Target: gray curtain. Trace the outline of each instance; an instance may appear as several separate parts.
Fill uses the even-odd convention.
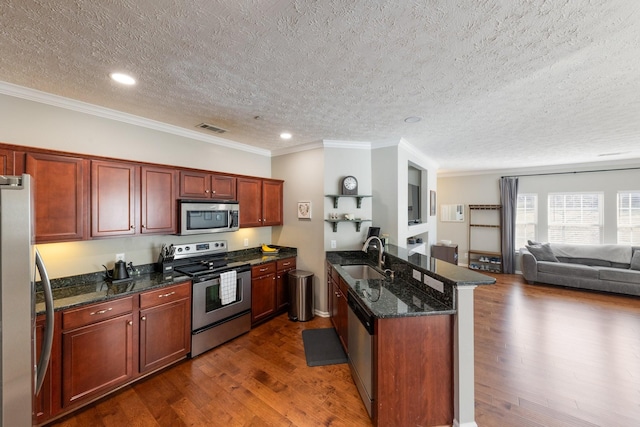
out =
[[[516,269],[515,242],[516,217],[517,207],[518,181],[518,177],[501,177],[500,182],[501,206],[502,234],[501,238],[502,248],[502,252],[503,272],[511,274],[515,273]]]

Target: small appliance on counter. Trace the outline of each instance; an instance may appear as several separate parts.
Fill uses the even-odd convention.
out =
[[[104,265],[106,277],[107,280],[113,283],[119,283],[126,282],[132,280],[130,276],[128,268],[133,269],[133,264],[130,262],[128,266],[124,261],[120,260],[115,262],[114,269],[110,272],[106,266]]]

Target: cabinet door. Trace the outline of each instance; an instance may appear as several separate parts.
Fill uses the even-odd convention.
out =
[[[296,258],[288,258],[286,259],[277,261],[276,293],[276,308],[277,312],[283,312],[289,307],[288,272],[296,268]]]
[[[276,263],[272,262],[265,264],[259,265],[252,267],[252,279],[251,283],[252,287],[251,293],[252,303],[252,311],[251,316],[253,325],[268,319],[274,315],[276,311]]]
[[[36,417],[36,423],[39,424],[43,423],[57,412],[58,407],[54,403],[55,396],[59,397],[60,389],[59,376],[54,371],[54,367],[59,366],[60,335],[58,329],[58,334],[54,333],[54,338],[52,346],[51,355],[47,370],[40,393],[36,395],[34,409]],[[46,315],[39,315],[36,320],[35,333],[36,355],[36,361],[38,361],[42,350],[43,339],[46,320]],[[54,321],[59,323],[59,315]]]
[[[140,346],[139,350],[140,362],[140,372],[145,373],[164,366],[174,361],[185,357],[190,350],[190,298],[181,299],[140,311]]]
[[[176,215],[176,201],[177,197],[176,190],[176,174],[173,169],[144,166],[141,169],[141,227],[140,232],[143,234],[175,234],[177,226]]]
[[[133,376],[133,362],[132,358],[133,350],[133,314],[124,315],[73,330],[63,332],[62,343],[62,358],[63,362],[62,371],[63,407],[67,407],[75,402],[96,397],[130,380]]]
[[[35,224],[36,243],[81,240],[85,238],[86,198],[86,162],[80,158],[57,155],[34,153],[28,153],[26,157],[26,172],[32,176],[34,184]]]
[[[179,191],[180,197],[187,198],[210,198],[211,190],[211,181],[210,174],[191,171],[180,171],[180,189]]]
[[[220,175],[211,175],[211,197],[218,200],[236,200],[236,178],[228,176]]]
[[[91,198],[92,202],[91,221],[91,234],[95,237],[122,235],[132,235],[136,233],[136,203],[136,166],[131,164],[102,161],[91,161]]]
[[[237,194],[240,207],[240,227],[257,227],[262,225],[262,203],[261,199],[262,193],[262,181],[259,179],[243,178],[237,178]]]
[[[336,324],[337,322],[337,332],[345,350],[349,349],[348,348],[348,304],[346,295],[340,288],[340,286],[338,286],[337,306],[336,310],[337,314]],[[343,288],[348,286],[345,282]]]
[[[0,175],[15,175],[14,168],[14,152],[10,150],[0,149]]]
[[[283,221],[282,207],[283,201],[283,183],[279,181],[263,180],[262,187],[262,204],[263,214],[262,225],[265,226],[282,225]]]

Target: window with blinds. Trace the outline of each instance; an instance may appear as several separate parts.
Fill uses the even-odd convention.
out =
[[[598,244],[603,243],[603,193],[550,193],[548,197],[548,240],[552,243]]]
[[[640,191],[635,191],[631,192],[628,191],[624,192],[618,192],[617,209],[617,244],[632,244],[636,245],[640,244]]]
[[[515,243],[515,248],[518,249],[524,247],[527,243],[528,240],[537,240],[538,205],[537,200],[537,194],[518,194],[516,218]]]

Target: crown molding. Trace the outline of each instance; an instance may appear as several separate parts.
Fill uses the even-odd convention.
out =
[[[320,148],[324,146],[322,142],[315,142],[306,144],[289,147],[281,149],[273,150],[271,153],[271,157],[275,157],[283,155],[291,154],[299,152],[308,151]]]
[[[10,96],[78,112],[154,130],[233,149],[267,157],[271,156],[271,151],[235,142],[215,136],[205,135],[201,133],[176,126],[130,114],[107,108],[36,90],[0,81],[0,93]]]
[[[324,148],[339,148],[343,149],[345,148],[356,149],[371,150],[371,143],[369,142],[350,141],[342,140],[323,140],[322,142]]]

